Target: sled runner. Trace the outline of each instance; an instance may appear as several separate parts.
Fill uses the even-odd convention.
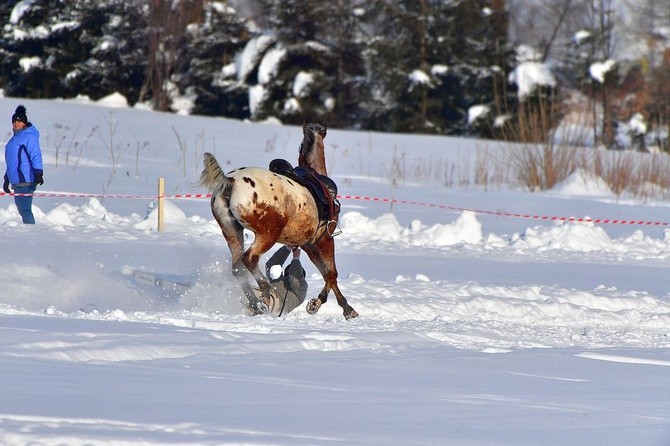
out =
[[[193,286],[193,284],[177,277],[165,274],[158,274],[146,271],[125,265],[122,268],[121,273],[127,276],[131,276],[135,282],[146,286],[159,288],[168,293],[169,296],[178,297],[182,295]]]

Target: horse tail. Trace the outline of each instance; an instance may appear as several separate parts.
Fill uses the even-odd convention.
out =
[[[215,195],[220,193],[231,187],[232,184],[226,176],[214,156],[210,153],[204,153],[204,168],[198,183],[200,186],[208,188]]]

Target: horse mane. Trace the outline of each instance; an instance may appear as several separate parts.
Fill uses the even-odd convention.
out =
[[[305,123],[303,126],[303,139],[300,146],[298,161],[298,165],[302,167],[310,167],[317,171],[321,175],[327,175],[323,142],[327,132],[327,126],[317,123]]]

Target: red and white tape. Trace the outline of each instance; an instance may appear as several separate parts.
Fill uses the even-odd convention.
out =
[[[470,211],[477,214],[547,221],[576,222],[608,224],[659,226],[670,226],[669,222],[599,218],[586,218],[549,216],[485,210],[409,200],[404,200],[366,196],[348,195],[338,195],[337,198],[341,200],[350,200],[367,201],[428,207],[437,208],[452,211]],[[161,196],[112,195],[99,194],[55,193],[11,194],[0,192],[0,196],[19,196],[52,197],[97,198],[133,199],[152,200],[161,198],[170,199],[211,199],[211,193],[199,194],[180,194]]]
[[[594,218],[561,217],[557,216],[545,216],[529,214],[524,214],[499,211],[493,211],[470,208],[459,207],[447,205],[414,201],[410,200],[402,200],[363,196],[356,196],[344,195],[337,198],[344,199],[370,201],[389,203],[405,204],[418,206],[431,207],[454,211],[470,211],[479,214],[538,220],[549,221],[578,222],[585,222],[607,224],[641,225],[654,226],[670,226],[669,222],[633,220]]]

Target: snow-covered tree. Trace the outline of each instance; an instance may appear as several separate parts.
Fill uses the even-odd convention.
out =
[[[175,73],[174,78],[182,93],[193,98],[192,113],[208,115],[221,115],[241,119],[250,117],[247,95],[247,88],[239,84],[234,76],[233,68],[237,56],[254,34],[251,22],[226,1],[204,1],[203,6],[203,15],[200,21],[189,24],[179,56],[183,60],[182,69]]]
[[[178,72],[183,61],[180,57],[180,50],[185,43],[187,26],[191,23],[200,21],[202,17],[203,5],[203,0],[146,0],[148,8],[146,18],[147,24],[146,31],[148,55],[148,61],[144,78],[144,82],[140,91],[139,101],[150,100],[155,109],[163,111],[171,110],[171,96],[178,94],[173,86],[174,81],[173,76]]]
[[[374,34],[370,48],[369,74],[376,101],[373,113],[374,127],[387,130],[450,133],[462,133],[466,131],[468,109],[474,105],[486,105],[493,109],[506,107],[497,105],[506,103],[505,78],[510,55],[506,40],[507,26],[504,2],[474,1],[403,0],[395,2],[376,2],[372,13]]]
[[[309,0],[262,0],[263,11],[276,41],[264,54],[258,66],[257,82],[252,91],[252,101],[256,118],[276,117],[285,122],[296,123],[317,119],[327,122],[331,125],[361,127],[360,104],[366,100],[366,90],[361,84],[364,78],[365,68],[360,50],[361,46],[360,18],[362,1],[335,0],[328,2]]]
[[[96,99],[117,90],[128,96],[137,97],[137,92],[142,83],[146,55],[140,43],[144,40],[140,30],[145,28],[141,14],[142,0],[110,0],[104,3],[91,0],[21,0],[14,5],[3,29],[2,39],[2,81],[7,94],[31,97],[66,97],[84,93]]]
[[[8,94],[17,96],[54,97],[63,94],[62,80],[69,71],[72,64],[80,61],[87,52],[86,43],[78,39],[83,18],[77,9],[65,7],[67,2],[60,0],[23,0],[15,4],[3,29],[1,46],[3,50],[2,71],[5,83],[4,88]]]
[[[8,95],[34,97],[65,97],[83,94],[96,99],[118,91],[132,104],[141,100],[157,109],[254,119],[277,118],[288,124],[318,119],[336,127],[452,134],[472,134],[489,137],[521,135],[522,122],[531,123],[534,116],[547,116],[552,123],[558,106],[553,81],[590,99],[595,142],[614,146],[617,122],[629,122],[632,116],[642,115],[651,130],[669,125],[665,99],[670,10],[664,0],[330,0],[80,0],[7,0],[0,3],[0,88]],[[615,58],[616,16],[620,2],[635,13],[625,16],[632,42],[648,44],[647,52],[637,52],[633,62]],[[539,57],[529,61],[515,61],[508,38],[510,13],[516,21],[512,37],[530,39]],[[634,101],[627,94],[634,86]]]
[[[653,70],[650,85],[649,96],[650,100],[646,105],[646,114],[653,127],[650,144],[666,152],[670,152],[670,47],[668,47],[660,64]]]
[[[70,94],[85,94],[96,100],[115,92],[123,94],[131,104],[137,102],[144,79],[148,56],[146,44],[146,20],[142,12],[143,0],[110,0],[105,2],[87,1],[80,2],[78,7],[84,19],[79,31],[79,39],[86,43],[87,51],[84,59],[74,64],[63,80]]]
[[[176,110],[181,108],[207,114],[224,114],[237,117],[244,117],[237,104],[249,102],[233,92],[231,102],[228,91],[213,84],[223,68],[250,37],[246,22],[225,1],[203,0],[181,0],[173,2],[158,0],[110,0],[103,2],[92,0],[22,0],[9,7],[3,2],[1,11],[6,24],[3,29],[1,50],[0,83],[9,95],[37,97],[64,97],[82,94],[97,99],[117,91],[128,98],[129,102],[148,101],[157,109]],[[190,97],[191,104],[183,105],[183,97]]]
[[[558,121],[557,80],[547,65],[543,61],[543,55],[531,47],[523,45],[517,48],[515,68],[510,72],[508,79],[516,92],[517,98],[507,114],[508,118],[500,125],[494,125],[494,137],[525,142],[547,142],[551,134],[551,129],[555,127]]]

